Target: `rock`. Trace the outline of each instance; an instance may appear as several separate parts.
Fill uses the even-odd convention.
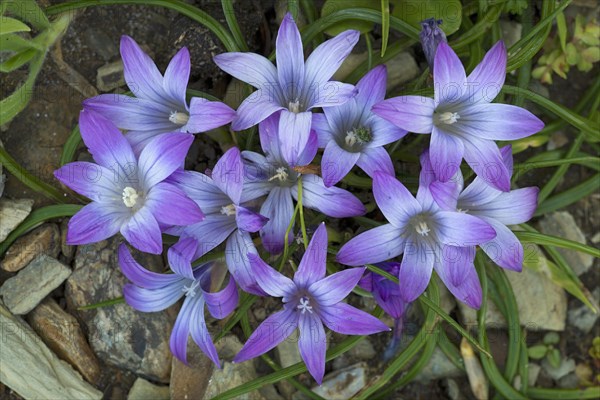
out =
[[[565,389],[574,389],[578,387],[579,383],[579,379],[576,374],[572,372],[561,378],[557,382],[559,387]]]
[[[79,374],[70,366],[55,355],[33,331],[30,327],[19,318],[12,315],[4,306],[0,304],[0,327],[2,327],[2,350],[0,360],[0,381],[26,399],[76,399],[80,400],[91,399],[102,399],[102,393],[83,380]]]
[[[275,350],[275,353],[280,365],[284,368],[288,367],[297,363],[302,362],[298,347],[298,336],[299,332],[297,328],[292,335],[278,345]],[[285,380],[283,380],[277,383],[279,390],[286,398],[290,398],[297,390],[293,385]]]
[[[373,345],[368,337],[364,337],[363,339],[359,341],[357,345],[352,348],[349,352],[349,355],[361,360],[370,360],[376,357],[377,353],[373,346]]]
[[[452,400],[465,400],[466,398],[458,384],[454,379],[448,378],[443,382],[445,383],[446,393],[449,399]]]
[[[518,22],[507,20],[500,20],[500,25],[502,33],[502,37],[505,44],[507,48],[512,47],[517,41],[521,39],[522,33],[522,25]]]
[[[169,388],[170,392],[170,396],[172,400],[181,400],[202,399],[207,389],[214,365],[199,348],[189,337],[187,350],[188,365],[186,365],[173,356],[170,384]]]
[[[60,358],[68,362],[78,370],[89,383],[96,384],[99,382],[101,372],[99,364],[86,339],[77,320],[72,316],[61,309],[57,303],[51,299],[47,299],[36,307],[28,316],[28,321],[30,325],[48,346]]]
[[[4,241],[10,232],[16,228],[29,214],[31,211],[34,201],[30,199],[20,199],[16,200],[0,199],[0,242]]]
[[[342,370],[331,373],[325,376],[321,386],[310,388],[313,392],[326,399],[337,400],[344,400],[349,399],[361,390],[366,384],[367,380],[366,373],[367,367],[366,363],[358,363]],[[293,400],[306,398],[301,392],[293,396]]]
[[[124,69],[123,62],[120,60],[102,66],[97,70],[96,83],[97,88],[101,92],[109,92],[115,89],[125,85],[124,73]]]
[[[61,252],[66,258],[69,262],[72,260],[76,246],[68,245],[66,240],[66,236],[68,229],[68,220],[66,219],[62,221],[60,228],[61,238]]]
[[[551,135],[549,140],[545,148],[549,151],[551,151],[562,147],[569,143],[569,139],[567,135],[563,132],[561,131],[557,131],[559,132],[555,132]]]
[[[564,290],[549,279],[543,271],[545,258],[540,257],[540,271],[535,271],[524,267],[522,273],[504,270],[513,290],[518,307],[520,324],[530,330],[546,330],[563,331],[565,327],[567,300]],[[506,327],[506,321],[493,302],[488,302],[488,311],[486,317],[486,326],[498,328]],[[458,303],[463,325],[470,327],[477,326],[477,314],[475,310],[460,302]]]
[[[600,243],[600,232],[598,232],[591,238],[591,242],[595,244],[596,244]]]
[[[83,37],[87,42],[87,43],[104,61],[108,61],[119,55],[118,44],[109,37],[102,29],[98,29],[90,27],[83,32]]]
[[[0,296],[2,296],[7,307],[13,314],[20,315],[25,314],[32,310],[42,300],[51,292],[63,283],[71,274],[71,269],[55,259],[45,255],[41,255],[35,259],[15,276],[7,280],[0,288]]]
[[[19,238],[14,243],[6,252],[5,257],[0,266],[5,270],[10,272],[14,272],[18,271],[24,267],[36,257],[42,254],[55,258],[60,254],[60,233],[57,225],[48,223],[41,226],[26,235]]]
[[[566,358],[563,357],[559,366],[556,368],[551,365],[546,358],[543,359],[541,365],[544,370],[550,377],[556,381],[560,380],[563,377],[570,373],[575,371],[576,367],[575,360]]]
[[[540,229],[542,233],[564,238],[584,244],[586,243],[585,235],[577,225],[573,217],[569,212],[563,211],[552,213],[544,217],[539,223]],[[571,266],[575,273],[579,276],[587,272],[593,263],[593,256],[585,253],[559,248],[556,249],[565,257],[567,264]]]
[[[569,310],[568,314],[568,318],[569,324],[574,326],[584,333],[589,333],[594,327],[599,316],[598,314],[593,312],[587,305],[583,305],[579,307]],[[594,292],[595,298],[600,297],[600,288],[596,288]]]
[[[417,77],[420,71],[416,62],[411,54],[407,52],[402,52],[397,55],[385,63],[388,72],[387,83],[388,92],[397,86],[407,82]],[[334,75],[332,79],[342,81],[368,58],[368,52],[357,54],[350,54],[345,60],[342,65]]]
[[[127,282],[118,265],[117,249],[122,239],[117,237],[90,245],[77,246],[73,275],[67,281],[65,295],[68,307],[87,327],[89,342],[97,356],[106,363],[125,369],[158,382],[168,382],[171,368],[171,355],[169,347],[169,339],[172,326],[172,320],[168,313],[141,313],[123,303],[86,310],[76,310],[80,307],[114,299],[122,296],[122,288]],[[134,252],[134,256],[139,263],[150,270],[163,271],[162,257]]]
[[[443,378],[465,376],[464,372],[454,365],[440,349],[436,347],[428,363],[419,373],[415,378],[415,380],[423,382]]]
[[[541,366],[535,363],[528,363],[528,384],[531,388],[532,387],[536,385],[537,379],[541,370]]]
[[[167,386],[161,386],[155,385],[141,378],[137,378],[129,392],[127,400],[170,400],[169,387]]]

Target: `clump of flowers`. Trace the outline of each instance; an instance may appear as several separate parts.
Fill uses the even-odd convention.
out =
[[[131,282],[123,290],[126,303],[143,312],[160,311],[184,299],[171,336],[171,350],[178,359],[186,361],[188,335],[218,367],[220,360],[206,326],[205,307],[213,318],[224,318],[235,310],[242,290],[249,296],[281,297],[282,307],[254,329],[234,361],[239,363],[270,351],[298,328],[300,353],[312,377],[320,384],[325,374],[326,329],[347,335],[367,335],[390,330],[380,319],[353,306],[351,292],[369,291],[383,310],[395,319],[392,344],[399,341],[405,309],[425,291],[434,270],[456,298],[474,308],[481,307],[481,287],[473,262],[478,245],[503,268],[521,270],[524,250],[508,226],[528,221],[536,208],[537,188],[511,188],[512,160],[510,145],[500,149],[494,140],[517,140],[541,130],[544,124],[526,109],[492,102],[504,84],[507,54],[502,42],[495,44],[469,76],[438,27],[439,21],[424,21],[423,43],[433,63],[434,97],[402,96],[386,99],[386,67],[377,65],[354,85],[330,80],[359,39],[358,31],[345,31],[317,47],[305,60],[298,27],[289,13],[283,20],[276,41],[276,66],[260,54],[232,52],[218,55],[213,59],[223,70],[257,88],[235,112],[225,104],[197,98],[185,100],[191,60],[185,47],[174,56],[163,75],[132,38],[123,37],[121,45],[126,81],[134,96],[102,95],[86,101],[80,117],[81,137],[97,163],[76,162],[65,165],[54,173],[62,183],[91,200],[69,223],[68,244],[94,243],[120,233],[132,247],[155,254],[164,252],[163,233],[175,236],[177,242],[166,250],[170,271],[163,273],[150,272],[135,261],[124,243],[118,251],[121,270]],[[261,151],[233,147],[224,152],[212,169],[202,173],[185,169],[185,159],[195,134],[230,123],[233,130],[242,130],[258,124]],[[428,149],[421,154],[421,171],[417,193],[412,193],[399,176],[386,146],[412,133],[431,134]],[[338,249],[340,234],[329,244],[326,226],[342,229],[336,220],[380,212],[387,221],[382,225],[356,233]],[[374,203],[344,187],[337,187],[356,164],[371,180]],[[460,167],[463,157],[477,176],[465,189]],[[262,260],[280,254],[277,268]],[[382,270],[398,278],[399,284],[378,274]],[[230,275],[223,287],[225,265]],[[315,229],[309,244],[306,231]],[[289,263],[294,273],[284,274]],[[312,218],[306,223],[304,212]]]

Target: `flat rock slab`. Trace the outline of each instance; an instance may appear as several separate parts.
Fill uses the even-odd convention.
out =
[[[0,288],[0,296],[3,297],[5,304],[12,313],[18,315],[26,314],[32,310],[50,293],[64,282],[71,274],[71,269],[52,257],[41,255],[35,259],[15,276],[7,280]]]
[[[166,312],[146,313],[136,311],[127,304],[122,303],[93,309],[75,311],[80,307],[95,304],[121,297],[123,287],[128,281],[122,274],[119,267],[117,249],[122,240],[117,237],[90,245],[77,246],[73,273],[67,281],[65,295],[68,307],[87,327],[88,339],[92,348],[98,357],[105,362],[133,372],[154,381],[169,382],[171,366],[171,355],[169,347],[169,339],[172,328],[172,320]],[[152,270],[160,271],[164,268],[160,257],[145,255],[134,252],[134,256],[141,265]]]
[[[137,378],[129,392],[127,400],[170,400],[169,387],[167,386],[159,386],[151,383],[141,378]]]
[[[11,272],[16,272],[20,270],[38,256],[42,254],[56,258],[61,251],[60,240],[60,234],[57,224],[44,224],[26,235],[19,238],[14,243],[7,251],[4,258],[0,264],[1,269]]]
[[[30,327],[19,318],[11,314],[4,306],[0,304],[0,327],[2,327],[2,338],[0,358],[0,381],[26,399],[75,399],[82,400],[102,398],[102,393],[83,380],[79,374],[68,364],[57,357],[33,331]]]
[[[10,200],[8,199],[0,199],[0,242],[4,241],[10,232],[16,228],[30,213],[35,200],[27,199]]]

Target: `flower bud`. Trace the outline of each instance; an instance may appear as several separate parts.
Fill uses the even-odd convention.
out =
[[[442,29],[438,28],[442,24],[442,20],[437,20],[434,18],[430,18],[421,22],[422,29],[420,33],[420,38],[423,50],[430,68],[433,70],[433,64],[436,50],[440,42],[447,42],[446,36]]]

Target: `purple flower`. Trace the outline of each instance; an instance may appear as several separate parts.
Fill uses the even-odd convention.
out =
[[[311,109],[316,107],[337,106],[354,96],[356,89],[351,85],[329,80],[345,59],[359,39],[359,31],[348,30],[323,43],[315,49],[305,62],[301,37],[292,16],[288,13],[284,18],[278,32],[276,44],[276,56],[277,68],[265,57],[252,53],[226,53],[215,56],[214,61],[222,69],[231,75],[259,89],[243,101],[232,124],[233,130],[243,130],[255,125],[271,115],[281,110],[280,127],[279,131],[283,157],[290,165],[301,165],[299,158],[309,140],[312,116]]]
[[[523,261],[523,246],[514,234],[506,225],[513,225],[527,222],[532,216],[536,209],[539,189],[535,187],[522,188],[506,192],[502,192],[490,186],[482,179],[478,177],[463,191],[463,177],[459,170],[453,179],[445,183],[435,181],[431,183],[430,190],[434,198],[443,209],[456,210],[476,216],[485,221],[493,227],[497,234],[495,238],[481,244],[481,247],[492,260],[501,267],[521,272]],[[504,164],[511,177],[513,168],[511,146],[506,146],[500,149]]]
[[[127,137],[137,154],[154,137],[161,133],[176,131],[191,133],[204,132],[229,123],[235,115],[235,111],[223,103],[196,97],[191,98],[189,106],[186,100],[186,89],[190,73],[190,55],[186,47],[182,48],[170,62],[163,77],[153,61],[137,44],[130,36],[121,36],[121,55],[123,60],[125,79],[130,90],[137,97],[115,94],[104,94],[84,101],[84,107],[101,113],[121,129],[128,130]]]
[[[263,245],[270,253],[280,253],[284,246],[286,230],[292,218],[294,207],[292,198],[298,200],[298,179],[302,175],[302,202],[304,207],[315,209],[330,217],[341,218],[360,215],[364,214],[366,210],[361,201],[348,191],[335,187],[325,187],[322,178],[314,174],[301,174],[292,169],[282,155],[278,132],[279,126],[279,115],[274,115],[260,123],[259,128],[261,146],[266,156],[245,150],[242,154],[246,162],[246,183],[243,197],[247,201],[268,195],[260,210],[261,214],[270,219],[260,231]],[[304,151],[298,159],[303,164],[309,164],[313,159],[317,150],[317,139],[314,130]]]
[[[246,254],[257,252],[248,232],[256,232],[266,224],[267,218],[240,205],[243,187],[243,164],[239,149],[231,147],[218,161],[212,171],[212,177],[196,172],[179,170],[172,175],[170,180],[183,190],[197,205],[201,207],[206,215],[204,220],[195,224],[171,230],[170,232],[176,234],[197,239],[200,243],[195,256],[200,257],[226,240],[226,260],[229,270],[243,290],[263,296],[264,292],[256,285]]]
[[[207,356],[220,368],[220,364],[216,350],[206,326],[204,311],[205,304],[212,317],[220,319],[224,318],[234,310],[238,301],[238,294],[234,280],[230,279],[225,288],[221,291],[214,293],[209,292],[211,284],[211,272],[216,264],[204,264],[192,269],[191,263],[198,243],[190,238],[181,240],[168,250],[168,260],[172,274],[162,274],[149,271],[136,262],[124,244],[119,247],[119,263],[123,273],[133,284],[125,285],[123,292],[126,302],[136,310],[144,312],[156,312],[164,310],[177,302],[181,297],[186,296],[171,333],[170,344],[171,351],[178,359],[187,364],[186,358],[188,337],[190,333],[194,341]]]
[[[400,127],[412,132],[426,134],[431,132],[430,159],[439,181],[446,182],[456,173],[463,157],[479,177],[501,191],[510,191],[510,176],[502,161],[502,157],[494,140],[511,140],[520,139],[531,135],[542,129],[545,124],[526,109],[506,104],[490,103],[500,91],[505,80],[507,54],[503,43],[499,42],[486,54],[483,60],[468,77],[458,57],[447,43],[441,42],[436,51],[434,65],[434,99],[418,96],[403,96],[385,100],[373,107],[373,112]]]
[[[257,254],[248,254],[258,283],[265,292],[274,297],[281,297],[284,304],[283,309],[268,317],[254,332],[234,359],[234,362],[241,362],[258,356],[272,349],[288,337],[297,327],[299,331],[298,344],[301,356],[305,363],[309,372],[320,386],[324,375],[326,343],[326,336],[323,324],[333,331],[349,335],[365,335],[390,330],[387,326],[376,318],[341,301],[354,289],[366,268],[354,268],[341,271],[326,277],[327,233],[325,225],[321,224],[316,231],[292,280],[279,273],[268,265]]]
[[[404,301],[400,294],[400,288],[398,284],[389,280],[383,276],[367,270],[357,285],[372,293],[374,298],[377,303],[384,311],[395,319],[402,319],[409,304]],[[382,263],[374,264],[378,267],[394,276],[398,276],[401,264],[396,262],[386,262]]]
[[[181,133],[164,134],[152,139],[136,159],[131,146],[119,130],[109,121],[96,112],[83,110],[80,115],[80,127],[82,138],[97,164],[86,162],[75,162],[67,164],[53,173],[58,180],[78,193],[90,198],[91,202],[69,220],[67,243],[73,245],[93,243],[106,239],[120,232],[131,245],[142,251],[157,254],[162,252],[161,226],[186,225],[202,221],[203,214],[196,204],[186,196],[182,190],[164,181],[183,163],[193,139],[192,135]]]
[[[434,61],[434,57],[439,43],[443,42],[447,43],[446,35],[443,30],[439,27],[442,23],[442,19],[438,20],[434,18],[430,18],[421,22],[421,26],[420,39],[423,50],[430,68],[433,69]]]
[[[371,112],[371,107],[385,98],[387,74],[385,65],[381,65],[374,68],[361,79],[356,86],[358,91],[356,96],[340,106],[334,107],[324,107],[324,114],[313,114],[313,121],[312,126],[318,135],[319,147],[325,148],[321,164],[322,175],[325,185],[329,187],[340,181],[352,168],[356,164],[370,176],[378,169],[394,176],[394,168],[390,157],[387,152],[382,146],[402,138],[408,132],[395,126]]]
[[[413,302],[426,288],[434,268],[444,283],[457,298],[472,307],[476,308],[480,307],[482,294],[480,284],[474,266],[475,245],[487,242],[496,236],[494,229],[487,223],[477,217],[455,211],[447,211],[440,208],[434,200],[429,190],[431,176],[422,172],[416,200],[401,182],[387,174],[376,171],[373,182],[373,193],[377,204],[389,223],[367,231],[353,238],[340,249],[337,256],[337,261],[343,264],[355,266],[380,262],[403,254],[399,275],[400,293],[404,302]]]

